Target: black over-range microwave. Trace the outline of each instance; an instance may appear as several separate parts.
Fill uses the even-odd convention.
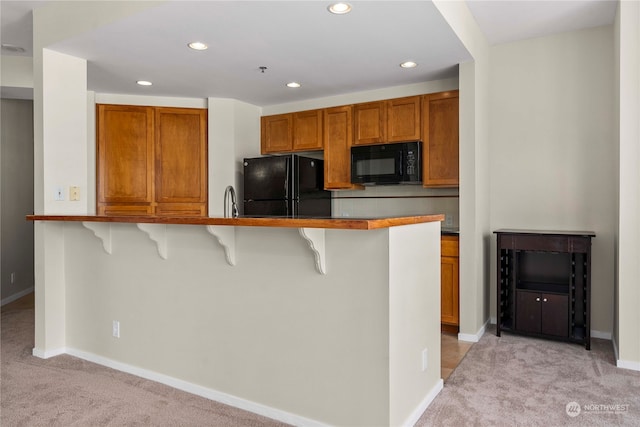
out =
[[[421,162],[421,141],[412,141],[410,142],[363,146],[355,146],[351,148],[351,182],[366,185],[407,184],[422,184]]]

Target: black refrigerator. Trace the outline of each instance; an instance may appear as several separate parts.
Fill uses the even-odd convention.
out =
[[[295,155],[283,155],[281,156],[270,156],[244,159],[244,215],[249,216],[317,217],[331,217],[331,192],[324,190],[324,176],[323,160]]]

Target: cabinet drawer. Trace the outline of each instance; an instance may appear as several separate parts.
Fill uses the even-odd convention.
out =
[[[535,251],[568,252],[569,247],[568,242],[568,238],[564,236],[527,235],[500,235],[498,241],[499,248]]]
[[[146,216],[153,215],[153,207],[149,204],[143,204],[133,205],[135,204],[119,205],[112,204],[110,205],[98,205],[98,215],[115,216]]]
[[[459,257],[459,238],[455,236],[441,236],[441,256],[446,256]]]
[[[533,251],[566,252],[583,253],[587,253],[590,246],[590,238],[581,236],[564,236],[542,235],[499,235],[497,243],[500,249],[513,249]]]

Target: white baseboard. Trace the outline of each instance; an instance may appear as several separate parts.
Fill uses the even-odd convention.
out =
[[[1,301],[0,299],[0,306],[3,306],[10,303],[15,301],[33,292],[34,292],[34,288],[32,285],[31,287],[2,299]]]
[[[439,379],[435,386],[430,390],[423,400],[415,409],[402,425],[405,426],[414,426],[431,403],[440,392],[443,388],[443,379]]]
[[[605,332],[601,331],[591,330],[590,334],[592,338],[595,338],[608,340],[612,340],[612,333],[610,332]]]
[[[32,355],[39,358],[46,359],[57,356],[67,353],[66,348],[61,348],[50,350],[42,350],[34,347],[32,350]]]
[[[627,369],[631,370],[640,371],[640,362],[634,361],[626,361],[619,358],[618,348],[616,340],[612,338],[612,342],[614,351],[614,355],[616,362],[616,366],[619,368]]]
[[[486,330],[487,325],[489,324],[489,320],[487,320],[481,328],[474,334],[469,334],[459,333],[458,336],[458,341],[472,342],[474,343],[479,341],[480,339],[484,334]]]
[[[610,332],[606,332],[594,330],[591,330],[590,334],[592,338],[604,339],[607,340],[612,340],[612,333]],[[491,316],[490,320],[490,324],[495,325],[496,323],[496,318]]]
[[[257,414],[279,421],[296,426],[326,427],[327,425],[318,421],[304,417],[225,393],[152,371],[133,366],[91,353],[86,352],[71,348],[67,348],[66,353],[75,357],[153,381],[196,395]]]
[[[640,362],[632,361],[627,361],[621,360],[616,358],[616,366],[619,368],[627,369],[636,371],[640,371]]]

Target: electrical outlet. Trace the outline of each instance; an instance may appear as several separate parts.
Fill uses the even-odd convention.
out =
[[[453,219],[454,219],[452,214],[445,214],[445,226],[449,226],[449,227],[453,226]]]
[[[10,276],[10,283],[13,284],[15,283],[16,272],[12,272]]]
[[[69,187],[69,199],[72,201],[79,201],[80,199],[80,188],[77,186],[73,186]]]
[[[115,320],[114,319],[112,326],[112,333],[113,337],[118,338],[120,338],[120,326],[119,321]]]
[[[422,352],[422,371],[426,371],[428,366],[428,351],[426,347]]]
[[[64,201],[64,191],[62,186],[58,186],[55,188],[54,199],[56,201]]]

